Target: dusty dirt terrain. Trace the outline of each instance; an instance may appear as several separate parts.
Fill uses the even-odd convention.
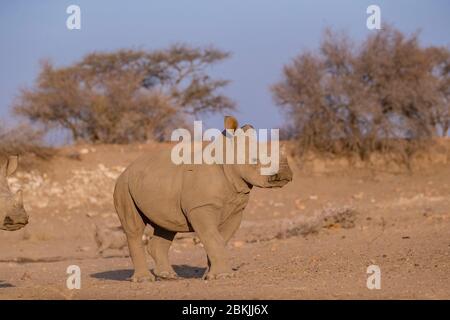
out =
[[[23,187],[25,206],[31,217],[29,225],[21,231],[0,233],[0,299],[281,299],[392,299],[450,299],[450,155],[446,154],[430,168],[409,173],[397,173],[391,170],[375,170],[349,165],[346,169],[336,170],[323,161],[294,165],[294,182],[280,190],[253,189],[241,229],[229,244],[236,275],[233,279],[207,281],[201,280],[206,264],[206,257],[201,244],[190,234],[177,238],[169,255],[180,280],[136,284],[126,280],[132,273],[132,265],[126,251],[112,249],[99,256],[94,238],[95,226],[118,224],[112,204],[112,192],[115,179],[127,164],[144,152],[157,152],[163,145],[132,145],[128,146],[80,146],[61,149],[50,163],[39,162],[26,169],[27,159],[22,160],[22,170],[9,180],[13,190]],[[81,290],[68,290],[66,286],[68,265],[78,265],[81,269]],[[369,290],[366,285],[368,266],[373,264],[381,267],[381,290]],[[149,257],[149,269],[154,266]]]

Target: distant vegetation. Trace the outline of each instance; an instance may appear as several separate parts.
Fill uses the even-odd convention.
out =
[[[42,159],[48,159],[54,154],[54,150],[46,146],[43,142],[43,132],[36,130],[25,124],[10,128],[0,123],[0,158],[4,158],[10,155],[19,155],[27,153],[31,153]]]
[[[203,48],[194,48],[183,45],[173,45],[167,49],[154,51],[132,50],[121,50],[109,53],[93,53],[86,56],[80,61],[65,67],[55,67],[49,62],[43,62],[38,78],[33,87],[22,90],[13,107],[14,112],[48,129],[60,127],[70,130],[74,142],[82,141],[96,143],[124,143],[164,139],[173,129],[182,125],[187,117],[201,114],[220,112],[234,108],[234,103],[219,91],[229,82],[227,80],[213,79],[208,73],[208,67],[227,58],[229,54],[213,47]]]
[[[407,161],[417,150],[424,149],[436,136],[448,136],[450,128],[450,50],[446,47],[424,47],[419,44],[418,34],[407,36],[390,26],[384,26],[383,30],[374,32],[362,43],[356,44],[344,33],[335,33],[326,29],[318,51],[308,51],[300,54],[284,67],[282,79],[271,88],[275,102],[286,115],[287,121],[282,131],[284,137],[296,140],[298,152],[312,151],[339,155],[357,154],[364,160],[373,152],[395,153]],[[125,143],[167,139],[174,128],[184,126],[190,117],[233,110],[235,103],[220,92],[229,80],[212,79],[207,68],[229,57],[228,53],[212,47],[198,48],[182,45],[174,45],[166,49],[153,51],[135,50],[123,50],[107,53],[93,52],[70,66],[56,67],[49,62],[44,62],[34,85],[21,91],[13,106],[14,112],[47,131],[57,127],[69,130],[74,142],[109,143]],[[4,134],[0,133],[0,140],[6,141]],[[37,140],[24,138],[31,143]],[[18,128],[17,133],[27,132]]]
[[[448,136],[450,126],[450,51],[444,47],[420,47],[417,34],[408,37],[388,25],[383,30],[375,32],[359,45],[355,45],[346,34],[339,34],[326,30],[318,52],[303,52],[284,67],[282,80],[272,87],[273,96],[277,104],[287,115],[287,125],[289,136],[298,141],[298,150],[303,152],[309,150],[341,155],[346,154],[357,153],[364,159],[373,151],[401,153],[406,159],[416,151],[429,144],[431,138],[441,135]]]

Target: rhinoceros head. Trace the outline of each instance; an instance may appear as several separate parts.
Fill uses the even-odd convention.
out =
[[[0,229],[3,230],[12,231],[17,230],[25,226],[28,222],[28,215],[23,207],[22,192],[18,191],[15,195],[10,190],[7,181],[7,176],[8,176],[16,171],[18,164],[18,157],[14,156],[15,157],[10,157],[0,165]]]
[[[250,161],[249,157],[255,157],[255,155],[250,153],[249,140],[246,139],[247,147],[240,151],[235,149],[234,153],[244,152],[245,164],[225,164],[224,167],[227,175],[233,179],[236,185],[236,179],[244,181],[246,185],[250,188],[253,186],[265,188],[278,188],[282,187],[291,181],[293,174],[289,166],[285,148],[281,147],[279,151],[273,153],[278,156],[270,158],[277,162],[276,168],[273,172],[265,173],[261,170],[263,166],[260,160],[260,152],[256,152],[256,159],[254,158]],[[238,129],[238,121],[233,117],[227,116],[225,119],[224,139],[232,139],[237,140]],[[270,142],[258,142],[260,149],[263,143],[268,144],[264,147],[271,152],[273,151],[270,146]],[[241,133],[253,128],[253,126],[246,124],[239,129],[242,129]],[[230,135],[230,129],[237,134]]]

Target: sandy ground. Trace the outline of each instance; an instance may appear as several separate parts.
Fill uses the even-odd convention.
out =
[[[99,146],[63,149],[49,164],[41,163],[20,172],[9,181],[13,189],[23,188],[26,207],[31,217],[29,225],[20,231],[0,233],[0,299],[353,299],[450,299],[450,166],[442,165],[423,172],[400,174],[362,169],[352,169],[327,173],[316,173],[296,168],[293,183],[280,190],[253,190],[241,229],[229,244],[235,277],[231,279],[205,281],[201,279],[206,263],[204,249],[191,236],[176,239],[169,254],[180,280],[136,284],[126,280],[132,273],[132,265],[126,251],[110,250],[102,257],[96,254],[97,246],[94,240],[95,224],[104,225],[117,223],[111,197],[115,178],[129,162],[143,152],[157,152],[158,146]],[[285,232],[283,237],[275,236],[290,226],[312,220],[326,208],[340,208],[352,207],[354,224],[346,225],[345,221],[336,221],[304,231],[300,234]],[[81,290],[69,290],[66,286],[68,265],[78,265],[81,270]],[[378,265],[381,270],[381,290],[369,290],[366,285],[369,265]],[[149,269],[154,266],[149,257]]]

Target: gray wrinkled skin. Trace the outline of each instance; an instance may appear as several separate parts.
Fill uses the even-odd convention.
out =
[[[23,206],[22,192],[20,190],[14,195],[10,190],[6,178],[17,170],[18,162],[18,157],[9,157],[8,159],[0,164],[0,230],[13,231],[23,228],[28,222],[28,215]]]
[[[170,149],[165,152],[147,153],[131,164],[117,180],[114,195],[115,207],[127,238],[128,246],[135,270],[134,274],[130,280],[136,282],[155,280],[155,276],[161,279],[175,279],[176,275],[168,259],[168,251],[176,233],[195,231],[203,244],[207,254],[209,270],[206,275],[206,279],[226,278],[232,275],[226,245],[240,225],[243,213],[249,199],[249,193],[254,186],[265,188],[280,188],[292,180],[292,172],[285,157],[280,157],[280,171],[272,176],[264,176],[260,174],[260,166],[256,164],[231,165],[207,164],[190,165],[186,164],[176,165],[170,159]],[[149,272],[144,249],[141,240],[146,224],[150,224],[154,229],[154,234],[150,241],[147,248],[155,263],[153,274]],[[225,129],[237,129],[237,120],[230,116],[225,118]]]

